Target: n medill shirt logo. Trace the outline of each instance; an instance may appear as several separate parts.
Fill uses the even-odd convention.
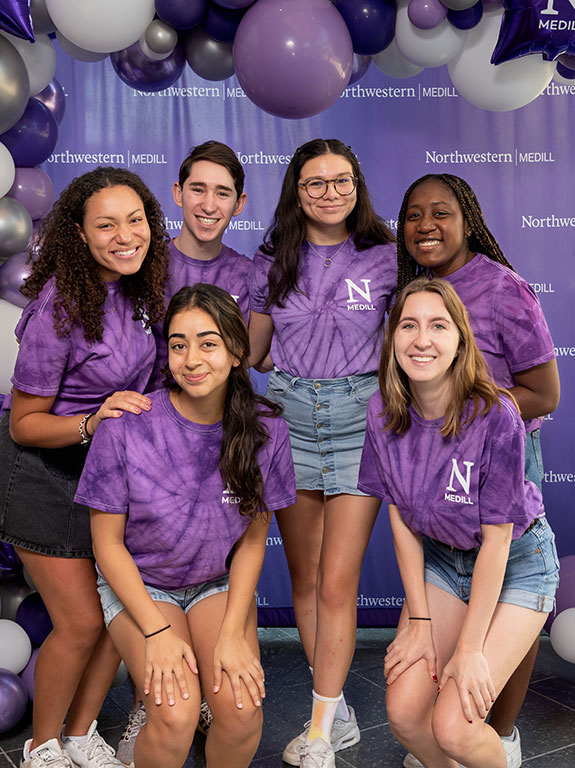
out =
[[[471,477],[471,469],[474,465],[474,462],[466,461],[462,462],[465,469],[465,477],[459,467],[457,459],[452,458],[452,466],[450,480],[446,490],[452,493],[445,493],[444,500],[457,503],[473,505],[475,503],[469,498]],[[454,484],[455,478],[458,481],[465,495],[455,494],[456,489]]]
[[[222,492],[222,496],[221,503],[224,504],[239,504],[243,497],[235,495],[228,487]]]
[[[375,311],[375,307],[371,302],[371,297],[369,285],[372,279],[360,279],[360,282],[363,283],[363,289],[349,278],[344,278],[348,289],[347,310],[371,310]],[[361,303],[363,299],[365,303]]]

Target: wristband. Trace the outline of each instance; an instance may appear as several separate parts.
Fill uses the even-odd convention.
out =
[[[85,428],[88,420],[92,414],[85,414],[82,418],[78,426],[78,430],[81,438],[80,445],[84,445],[88,444],[91,440],[92,436],[88,434]]]
[[[410,620],[418,620],[427,621],[431,621],[431,618],[429,617],[414,617],[410,616],[409,619]]]
[[[152,637],[172,627],[170,623],[162,628],[156,631],[149,634],[146,634],[143,636],[147,639]]]

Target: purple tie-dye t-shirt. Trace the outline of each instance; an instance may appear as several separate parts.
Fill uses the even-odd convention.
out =
[[[222,424],[198,425],[186,419],[173,408],[167,389],[151,394],[152,409],[137,416],[125,412],[120,419],[108,419],[100,425],[92,443],[76,495],[76,502],[105,512],[126,514],[125,545],[132,556],[145,583],[167,589],[176,589],[215,579],[229,570],[226,558],[249,524],[249,518],[240,515],[237,496],[224,486],[218,467],[222,435]],[[295,502],[295,480],[287,427],[281,417],[273,418],[262,415],[261,419],[271,436],[258,456],[264,484],[264,498],[267,509],[271,511],[283,508]]]
[[[411,427],[403,436],[384,430],[382,393],[378,392],[371,398],[368,408],[366,437],[360,466],[358,489],[396,505],[404,521],[414,533],[425,535],[460,549],[470,549],[481,545],[481,524],[513,523],[513,539],[519,538],[535,518],[544,515],[541,493],[535,484],[524,478],[525,429],[517,411],[508,399],[502,398],[501,411],[495,405],[486,415],[476,417],[456,438],[445,439],[440,432],[444,419],[426,421],[410,407]]]
[[[108,292],[104,305],[104,328],[102,341],[86,342],[82,328],[76,324],[64,338],[57,335],[54,327],[53,312],[56,288],[53,278],[43,288],[38,298],[27,305],[15,330],[20,346],[12,379],[13,387],[23,392],[44,397],[56,396],[50,413],[61,416],[94,412],[117,390],[130,390],[142,392],[151,372],[155,353],[155,345],[151,330],[145,328],[142,321],[133,319],[134,308],[131,300],[124,295],[120,280],[106,283]],[[4,403],[5,410],[11,407],[11,396]]]
[[[249,293],[248,278],[251,265],[251,259],[224,245],[216,258],[206,261],[189,257],[179,250],[172,240],[169,245],[169,277],[165,293],[166,309],[171,298],[182,288],[199,282],[216,285],[231,294],[238,304],[247,325],[249,317]],[[157,348],[157,355],[152,375],[146,388],[149,392],[164,386],[164,377],[161,371],[166,367],[168,359],[166,346],[162,333],[162,322],[152,326]]]
[[[539,300],[527,282],[515,272],[481,254],[477,254],[470,262],[445,278],[453,285],[468,311],[468,317],[478,345],[483,354],[497,384],[505,388],[514,386],[513,375],[554,359],[555,355],[554,346]],[[541,426],[541,419],[533,419],[524,423],[529,432]]]
[[[344,248],[313,246],[323,256],[335,253],[332,266],[326,268],[323,261],[305,241],[301,251],[297,290],[292,290],[284,302],[284,308],[273,305],[268,308],[266,304],[268,293],[268,274],[273,258],[260,252],[256,252],[250,277],[250,308],[257,312],[271,315],[274,327],[271,354],[274,365],[284,372],[305,378],[326,379],[373,372],[378,369],[385,315],[396,287],[397,273],[395,244],[380,245],[358,252],[351,237]]]

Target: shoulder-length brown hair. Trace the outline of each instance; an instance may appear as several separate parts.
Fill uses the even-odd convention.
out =
[[[486,364],[474,338],[465,307],[451,284],[444,280],[421,277],[408,284],[400,293],[390,314],[385,333],[379,370],[379,384],[384,404],[385,429],[402,435],[412,426],[409,408],[413,398],[408,377],[398,363],[394,352],[394,339],[408,296],[423,292],[435,293],[441,297],[450,316],[459,332],[459,349],[451,367],[452,387],[452,396],[446,411],[441,434],[449,439],[459,433],[464,425],[471,423],[478,415],[486,414],[494,405],[501,407],[500,395],[504,394],[516,404],[512,395],[495,384],[488,371]]]

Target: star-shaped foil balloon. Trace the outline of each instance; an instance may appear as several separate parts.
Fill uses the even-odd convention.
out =
[[[492,64],[497,64],[529,54],[542,54],[544,59],[550,61],[555,59],[561,54],[575,54],[575,0],[504,0],[504,13],[498,40],[491,59]]]
[[[33,42],[35,42],[35,36],[31,17],[30,0],[0,0],[0,30],[5,31],[17,37]]]

